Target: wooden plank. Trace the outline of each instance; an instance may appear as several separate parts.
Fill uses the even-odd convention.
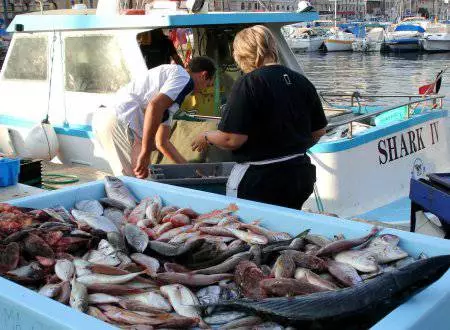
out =
[[[45,183],[45,185],[51,189],[58,189],[81,184],[93,181],[101,180],[107,175],[113,175],[111,173],[87,166],[78,165],[58,164],[46,161],[43,161],[43,174],[73,175],[77,177],[78,181],[74,183],[61,184],[51,183]],[[45,177],[43,177],[43,181],[45,181]],[[61,179],[64,180],[64,178]]]

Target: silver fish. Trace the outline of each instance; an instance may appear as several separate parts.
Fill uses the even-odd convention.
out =
[[[248,315],[244,312],[234,311],[226,311],[222,312],[219,312],[207,317],[205,317],[204,321],[209,324],[212,325],[222,325],[247,316]]]
[[[131,259],[134,261],[138,264],[144,266],[149,272],[149,274],[156,274],[156,273],[160,267],[160,264],[158,260],[144,254],[138,253],[134,253],[130,255]]]
[[[76,209],[94,215],[99,216],[103,215],[104,210],[101,204],[96,200],[83,200],[76,203],[75,206]]]
[[[198,299],[200,304],[215,304],[219,301],[221,294],[221,287],[216,285],[212,286],[208,286],[203,288],[198,291],[197,291],[196,295]]]
[[[321,235],[313,234],[309,234],[309,233],[305,236],[305,240],[310,243],[314,244],[320,247],[323,247],[331,243],[332,243],[332,241],[326,237]]]
[[[75,218],[77,221],[85,223],[91,227],[91,228],[101,230],[107,233],[109,232],[116,231],[117,233],[118,229],[117,226],[109,219],[103,216],[99,216],[93,215],[92,214],[77,210],[73,209],[75,210],[72,210],[72,214]]]
[[[335,284],[324,279],[310,270],[305,268],[297,268],[295,272],[295,279],[307,281],[309,283],[323,288],[329,290],[335,290],[339,288]]]
[[[92,264],[91,263],[85,260],[81,259],[75,259],[74,261],[73,259],[73,264],[75,267],[76,275],[77,277],[81,277],[81,276],[90,274],[92,273],[87,267]]]
[[[377,271],[378,267],[377,261],[374,256],[370,251],[364,250],[348,250],[339,253],[334,256],[334,258],[336,261],[348,264],[357,270],[361,272],[367,273],[371,273]]]
[[[377,262],[381,264],[387,263],[398,260],[408,257],[408,254],[399,247],[395,245],[392,245],[388,243],[380,244],[370,246],[363,250],[370,252],[374,257]]]
[[[70,300],[70,306],[75,309],[82,312],[86,312],[88,308],[88,294],[86,286],[84,284],[80,283],[74,279],[73,279],[71,283],[72,291],[71,289]]]
[[[249,316],[241,318],[240,318],[233,321],[227,322],[228,323],[219,327],[219,330],[225,330],[238,329],[242,330],[247,329],[253,329],[253,326],[257,325],[261,323],[262,323],[262,319],[260,317],[254,316]]]
[[[150,199],[150,200],[146,209],[145,213],[147,218],[151,220],[152,222],[157,224],[161,220],[160,213],[161,215],[162,203],[161,197],[157,195]]]
[[[38,292],[40,294],[47,297],[52,298],[57,296],[61,291],[61,283],[56,283],[58,284],[47,284],[42,287]]]
[[[62,259],[57,261],[54,267],[55,273],[61,281],[71,280],[75,273],[75,267],[73,263],[69,260],[65,259]]]
[[[124,231],[126,239],[131,246],[138,252],[142,252],[146,249],[149,242],[149,238],[147,234],[138,227],[132,224],[126,224],[125,227]]]
[[[109,219],[119,228],[124,224],[124,214],[120,209],[109,207],[111,208],[106,208],[103,215]]]
[[[166,296],[167,296],[171,304],[174,309],[179,315],[201,319],[201,315],[199,311],[196,306],[198,306],[199,302],[197,298],[191,290],[184,286],[177,284],[173,284],[160,287],[161,292]]]
[[[106,207],[115,208],[115,209],[124,210],[127,208],[124,204],[119,201],[117,201],[113,199],[105,197],[106,198],[101,198],[100,197],[99,202]]]
[[[145,293],[128,295],[124,296],[124,298],[126,298],[130,300],[133,300],[138,301],[148,306],[159,309],[168,312],[172,311],[172,307],[168,301],[164,297],[159,294],[155,292],[150,291]]]
[[[132,273],[124,275],[119,275],[115,276],[115,275],[95,274],[83,275],[85,276],[78,277],[77,281],[80,283],[87,285],[98,284],[120,284],[128,282],[132,280],[145,272],[139,272],[135,273]]]
[[[109,232],[111,233],[107,233],[107,240],[116,251],[127,252],[127,248],[126,248],[124,236],[120,233],[116,232]]]
[[[89,304],[102,304],[117,303],[121,301],[121,299],[107,294],[101,293],[96,293],[92,294],[89,294],[88,299]]]
[[[327,261],[328,267],[328,271],[342,283],[348,286],[352,286],[362,282],[362,279],[354,268],[347,264],[338,262],[330,259]]]
[[[109,176],[105,176],[104,180],[107,197],[121,204],[126,208],[133,209],[136,205],[136,200],[132,194],[129,190],[121,180],[115,177]]]
[[[225,273],[230,271],[234,269],[238,263],[244,260],[249,260],[251,256],[251,252],[242,252],[234,255],[227,259],[223,262],[217,265],[202,269],[195,270],[193,273],[204,274],[214,274]]]
[[[88,255],[86,261],[87,261],[91,263],[99,264],[111,266],[116,266],[120,264],[121,260],[115,255],[107,255],[103,253],[100,251],[95,250],[91,250]]]

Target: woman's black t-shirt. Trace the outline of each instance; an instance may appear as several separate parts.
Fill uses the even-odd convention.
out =
[[[313,145],[311,132],[324,128],[327,122],[321,103],[315,88],[311,82],[301,74],[281,65],[269,65],[257,69],[247,74],[236,81],[228,98],[224,113],[218,127],[222,132],[248,135],[248,140],[238,149],[232,152],[237,162],[255,161],[272,159],[304,152]]]

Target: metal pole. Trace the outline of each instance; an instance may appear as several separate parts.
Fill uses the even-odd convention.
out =
[[[8,10],[8,4],[6,0],[3,0],[3,6],[4,18],[5,26],[8,26],[9,25]]]

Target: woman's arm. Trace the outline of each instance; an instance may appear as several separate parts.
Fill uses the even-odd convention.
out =
[[[316,144],[322,136],[326,133],[326,130],[327,129],[323,128],[312,132],[312,139],[314,144]]]
[[[164,156],[168,158],[172,161],[178,164],[187,163],[187,160],[182,156],[171,142],[170,139],[170,126],[165,125],[161,124],[158,129],[155,139],[156,147]]]
[[[194,140],[192,144],[192,151],[198,150],[199,152],[204,150],[207,148],[208,142],[222,149],[229,150],[235,150],[240,148],[248,139],[248,135],[231,133],[227,133],[219,130],[211,131],[204,132],[198,135]]]

